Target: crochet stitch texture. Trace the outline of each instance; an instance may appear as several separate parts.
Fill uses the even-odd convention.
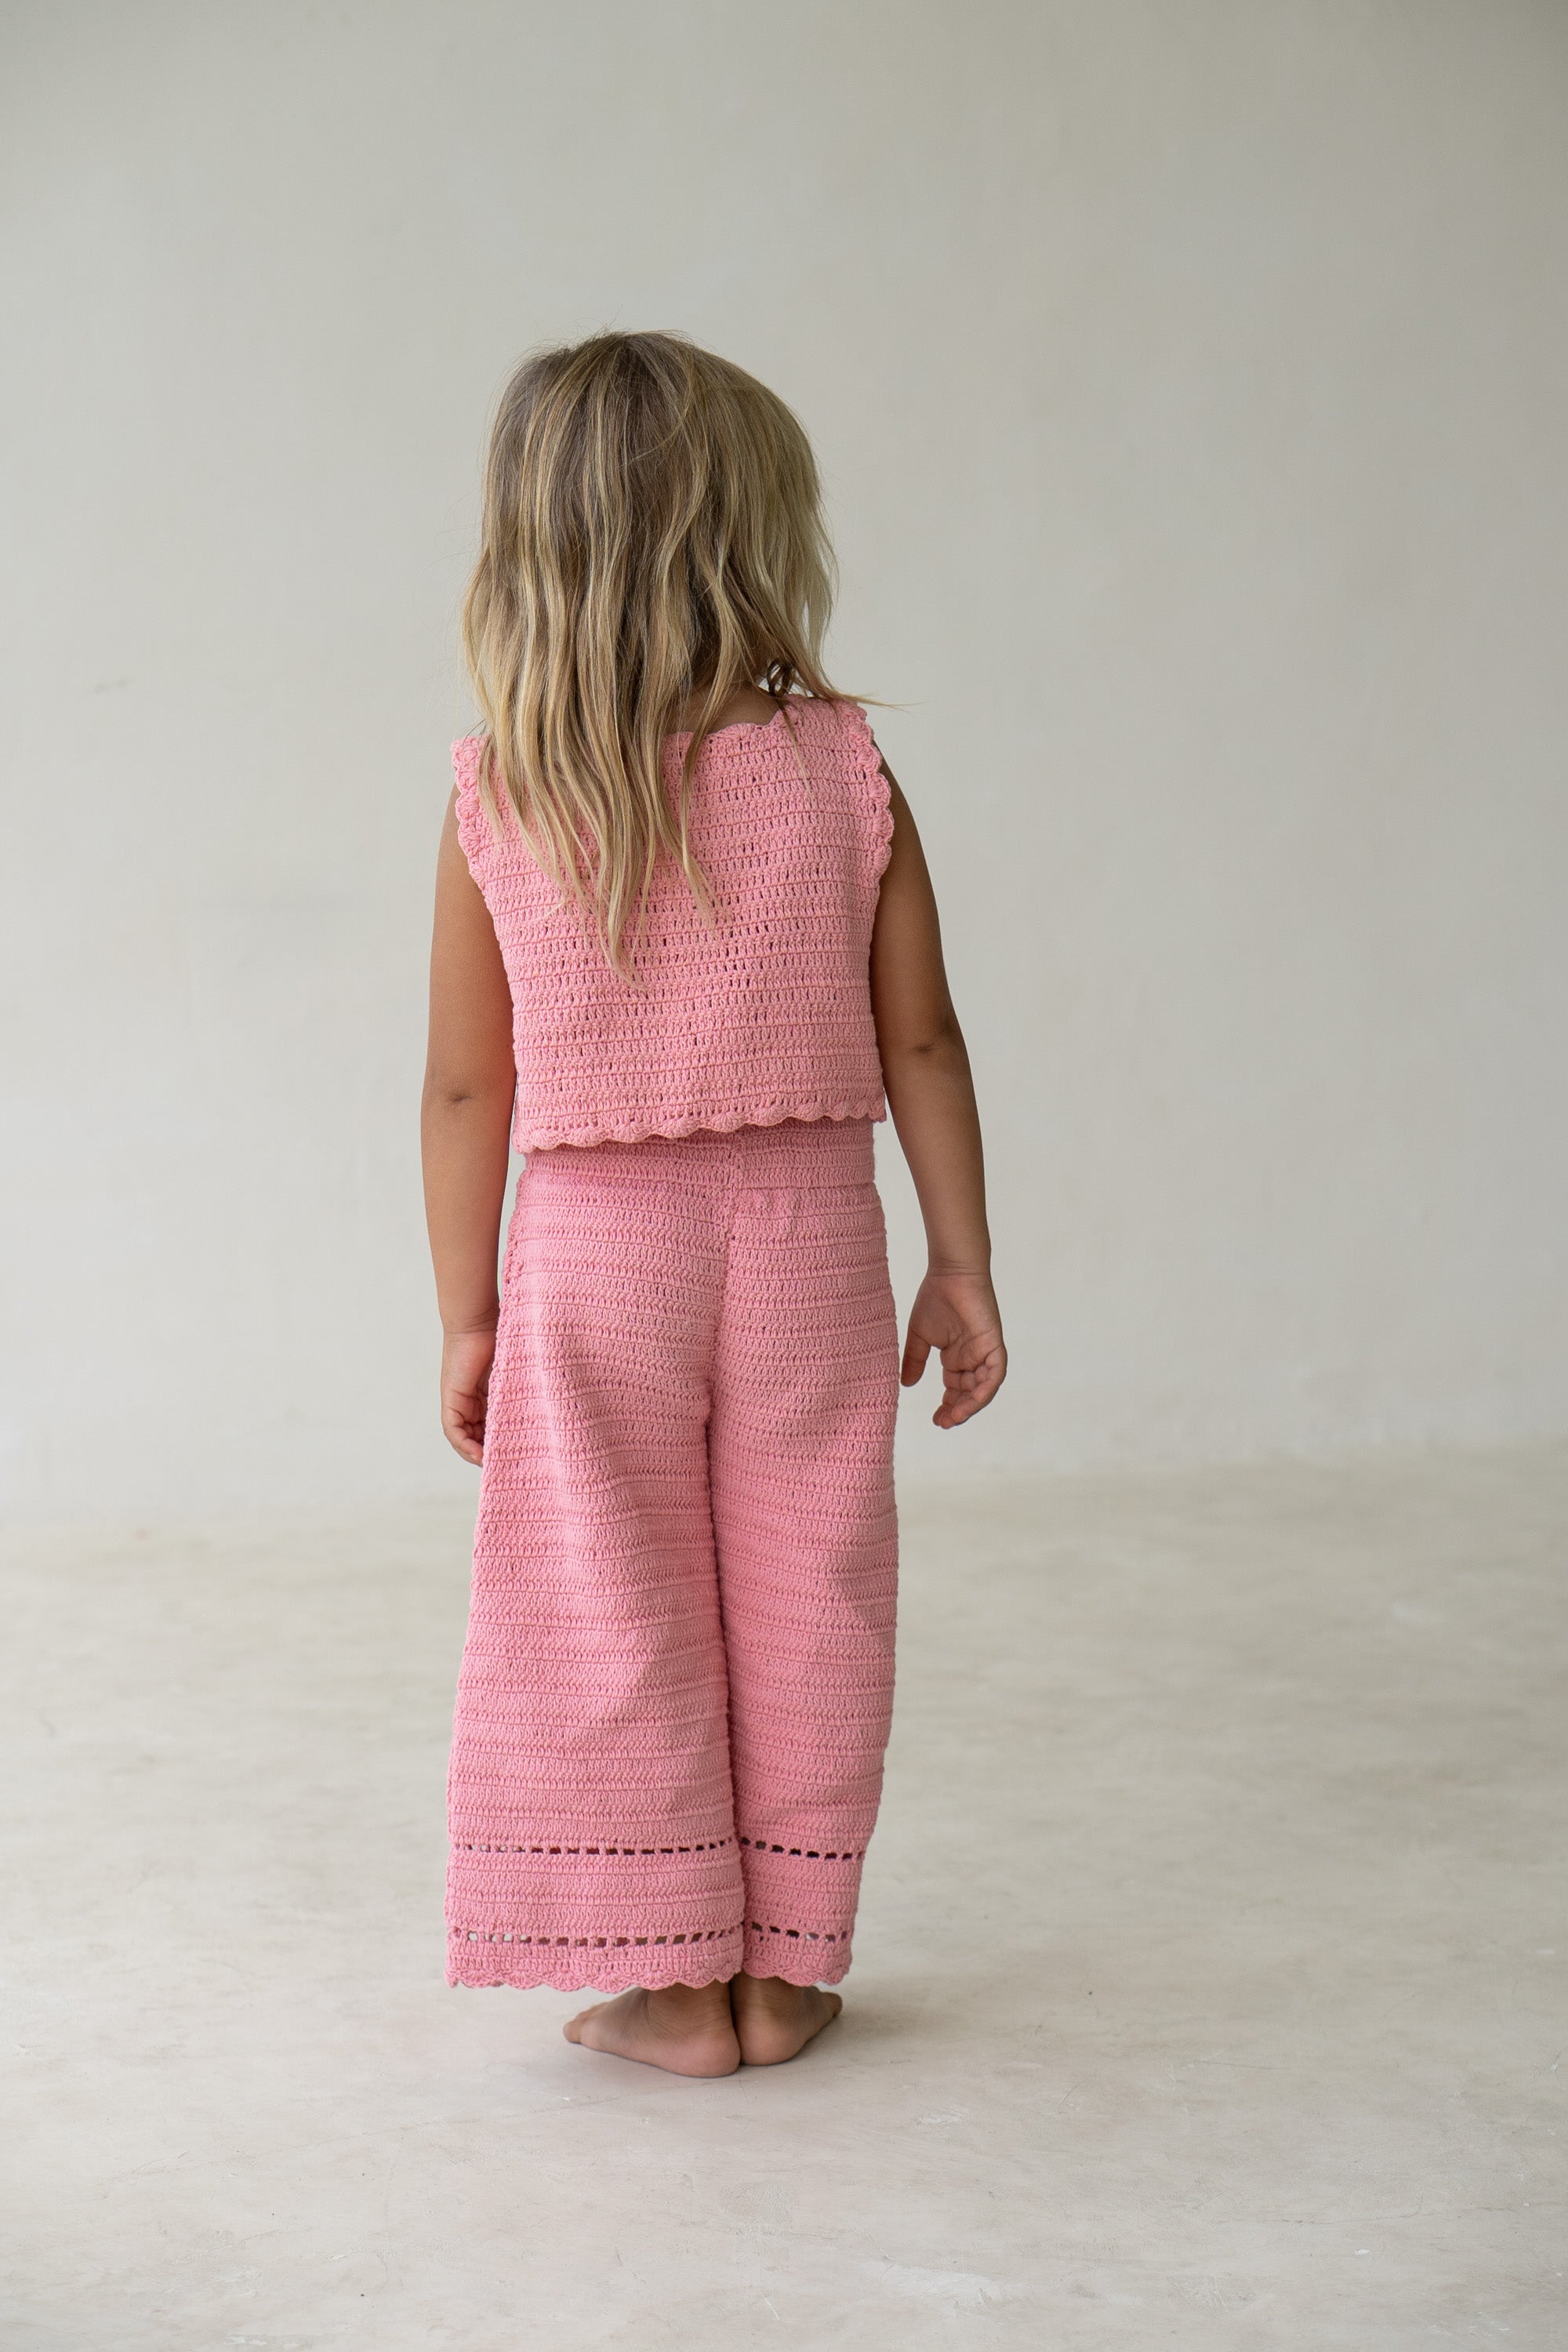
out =
[[[447,1977],[452,1984],[618,1988],[725,1980],[740,1969],[803,1984],[838,1981],[848,1966],[862,1860],[877,1815],[892,1694],[898,1541],[890,1454],[898,1395],[898,1336],[868,1121],[795,1123],[533,1154],[517,1183],[489,1394],[469,1621],[458,1685],[448,1779]]]
[[[649,893],[637,988],[614,972],[583,919],[538,866],[507,805],[498,836],[477,790],[480,739],[467,736],[453,746],[459,839],[492,918],[512,991],[518,1086],[512,1142],[521,1151],[804,1121],[885,1118],[886,1106],[867,982],[870,933],[892,834],[889,788],[865,714],[857,704],[794,697],[766,725],[731,725],[708,740],[693,772],[691,845],[714,896],[716,922],[710,929],[681,876],[663,862]],[[689,736],[671,735],[664,744],[667,783],[673,793]]]

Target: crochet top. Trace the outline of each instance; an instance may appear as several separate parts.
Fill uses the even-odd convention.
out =
[[[485,813],[476,782],[481,739],[467,736],[453,746],[459,839],[494,923],[511,992],[518,1084],[511,1140],[520,1151],[805,1120],[886,1118],[886,1106],[868,992],[870,930],[893,834],[888,783],[866,716],[857,704],[793,697],[768,723],[729,725],[706,740],[692,773],[689,829],[693,851],[715,901],[710,924],[679,870],[662,859],[649,891],[643,940],[632,955],[639,986],[614,972],[583,914],[541,869],[503,798],[500,835]],[[673,797],[689,735],[664,740],[666,782]]]

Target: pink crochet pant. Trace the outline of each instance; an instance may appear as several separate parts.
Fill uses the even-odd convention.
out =
[[[533,1153],[517,1185],[489,1408],[468,1630],[459,1678],[448,1783],[447,1981],[478,1986],[701,1984],[745,1970],[805,1983],[838,1980],[847,1969],[862,1859],[877,1812],[891,1698],[897,1556],[891,1460],[899,1349],[868,1121],[800,1123]]]

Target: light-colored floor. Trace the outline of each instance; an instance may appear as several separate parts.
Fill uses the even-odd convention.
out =
[[[1563,1652],[1568,1449],[906,1496],[900,1708],[845,2018],[796,2065],[710,2084],[678,2081],[565,2045],[566,1996],[448,1990],[442,1979],[443,1767],[466,1592],[466,1524],[447,1508],[383,1519],[12,1541],[6,1627],[8,1874],[5,2352],[205,2352],[237,2347],[573,2352],[586,2347],[1042,2347],[1042,2352],[1491,2345],[1549,2352],[1568,2345],[1564,2179]]]

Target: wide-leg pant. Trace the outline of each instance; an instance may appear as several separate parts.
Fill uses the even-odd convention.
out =
[[[459,1677],[448,1780],[447,1980],[470,1985],[648,1986],[726,1979],[741,1969],[805,1983],[838,1980],[847,1969],[861,1866],[878,1808],[892,1689],[897,1538],[891,1467],[899,1348],[868,1121],[784,1124],[532,1154],[517,1185],[490,1389],[468,1627]]]

